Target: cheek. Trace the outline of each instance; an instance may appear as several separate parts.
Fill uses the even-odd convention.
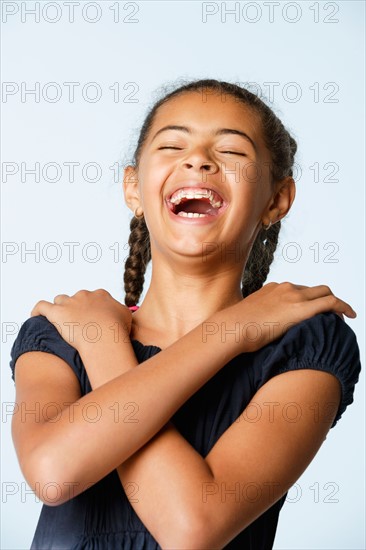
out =
[[[161,198],[163,188],[162,186],[168,175],[166,168],[155,162],[149,161],[142,164],[141,163],[138,176],[139,180],[139,192],[143,208],[149,209],[149,205],[156,205],[155,200]]]
[[[269,190],[259,183],[255,183],[243,181],[237,187],[237,192],[234,201],[235,205],[231,216],[235,223],[231,224],[231,231],[235,233],[235,238],[246,244],[252,240],[253,236],[261,222],[261,217],[270,197]]]
[[[241,174],[240,183],[236,186],[239,196],[239,201],[243,206],[245,213],[249,220],[254,214],[254,218],[258,216],[265,206],[271,195],[272,191],[270,181],[270,168],[268,163],[250,161],[245,163],[241,167]]]
[[[267,198],[266,188],[262,183],[256,179],[250,180],[246,179],[242,179],[238,182],[235,182],[233,189],[234,192],[233,201],[235,205],[235,209],[240,211],[245,218],[251,218],[250,214]]]
[[[243,166],[242,175],[245,180],[258,186],[265,186],[268,184],[270,177],[270,170],[269,163],[263,163],[251,161]]]
[[[149,171],[154,181],[158,181],[161,187],[164,184],[166,179],[171,173],[174,168],[174,165],[172,161],[169,162],[156,159],[151,161],[149,167]]]
[[[222,163],[221,165],[223,181],[227,181],[229,184],[238,188],[240,187],[245,188],[245,193],[249,187],[256,190],[262,189],[265,193],[265,189],[268,187],[270,179],[270,172],[269,163],[265,163],[248,159],[241,161],[233,159],[229,159]]]

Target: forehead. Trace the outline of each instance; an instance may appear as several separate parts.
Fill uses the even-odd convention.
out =
[[[210,132],[218,128],[232,128],[241,130],[247,133],[257,142],[262,142],[261,120],[259,115],[250,106],[246,105],[236,98],[227,94],[220,94],[202,90],[202,91],[186,92],[169,100],[158,108],[149,135],[153,135],[159,128],[169,124],[189,126],[194,130]]]

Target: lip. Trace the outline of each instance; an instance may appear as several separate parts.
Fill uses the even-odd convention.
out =
[[[165,197],[165,201],[169,200],[174,193],[180,189],[185,188],[190,188],[194,189],[195,188],[211,190],[218,194],[222,199],[224,204],[227,204],[227,199],[223,190],[210,183],[208,186],[199,181],[187,180],[189,181],[183,181],[178,184],[171,190],[169,192]]]
[[[206,186],[200,182],[190,180],[188,181],[183,181],[176,185],[166,196],[164,201],[168,211],[169,217],[178,222],[192,225],[205,225],[217,220],[227,208],[228,204],[227,200],[221,189],[219,190],[216,186],[211,184]],[[169,200],[174,193],[180,189],[189,187],[192,188],[212,190],[220,196],[223,202],[222,206],[217,209],[217,213],[214,215],[208,215],[204,217],[194,218],[179,216],[173,212],[173,207]]]
[[[223,213],[227,209],[227,204],[220,207],[215,215],[208,215],[204,217],[194,218],[185,217],[174,214],[174,213],[169,206],[167,199],[165,202],[169,217],[176,222],[185,224],[194,225],[204,225],[209,224],[216,221]]]

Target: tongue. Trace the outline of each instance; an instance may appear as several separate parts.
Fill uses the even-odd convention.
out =
[[[176,213],[183,211],[187,213],[195,213],[211,215],[217,215],[217,209],[213,208],[209,200],[201,199],[190,199],[179,204],[176,209]]]

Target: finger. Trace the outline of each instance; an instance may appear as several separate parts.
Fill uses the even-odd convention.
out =
[[[268,288],[268,290],[272,290],[277,286],[279,286],[278,283],[268,283],[261,288],[263,289]],[[309,288],[309,287],[305,285],[301,285],[293,283],[290,283],[292,287],[296,288],[297,289],[305,289]]]
[[[313,300],[324,297],[328,297],[330,302],[332,302],[332,297],[336,299],[337,301],[335,306],[330,308],[332,310],[339,314],[339,315],[344,321],[343,313],[350,317],[355,318],[357,315],[353,308],[346,302],[335,296],[331,289],[326,285],[319,285],[314,287],[305,287],[303,293],[308,299]],[[339,304],[341,309],[337,310],[338,304]]]
[[[69,298],[71,297],[65,294],[58,294],[54,299],[54,304],[60,304],[64,302],[65,300],[65,298]]]
[[[326,285],[316,285],[318,286],[310,287],[304,287],[304,294],[306,298],[310,299],[314,299],[329,295],[329,296],[334,295],[330,288]]]
[[[308,286],[304,285],[300,285],[294,284],[294,286],[298,289],[305,289],[309,288]]]
[[[349,304],[332,294],[326,296],[315,299],[308,302],[308,306],[314,310],[315,314],[328,311],[332,311],[336,313],[344,314],[348,317],[354,318],[358,315]]]
[[[40,301],[36,303],[31,312],[31,316],[43,315],[48,318],[51,313],[52,309],[53,306],[54,308],[54,304],[44,300],[40,300]]]

